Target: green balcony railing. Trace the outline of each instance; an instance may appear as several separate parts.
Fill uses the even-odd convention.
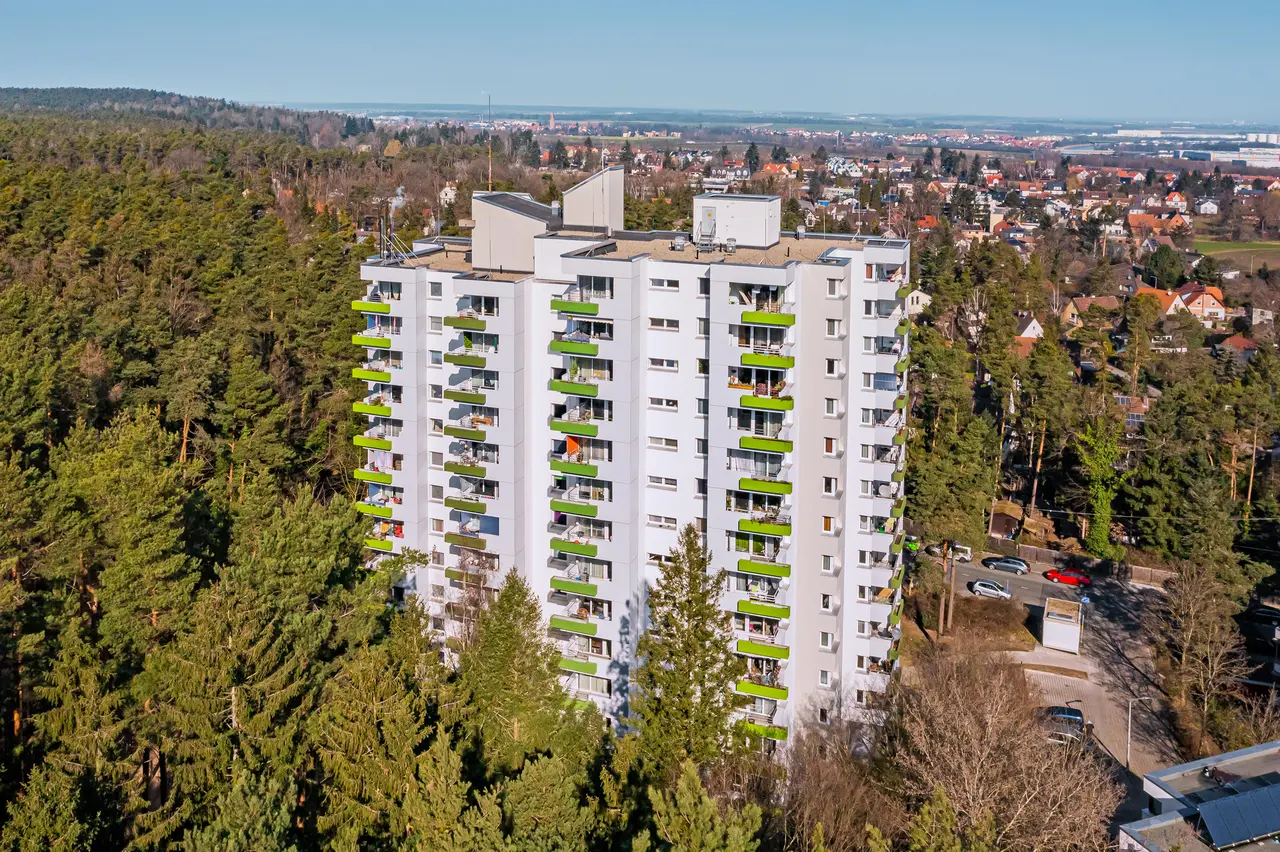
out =
[[[740,448],[746,450],[782,453],[793,452],[793,441],[752,436],[742,436],[739,441]]]
[[[356,345],[370,348],[391,349],[391,340],[387,338],[369,335],[355,334],[352,337],[352,343]]]
[[[384,552],[390,552],[393,548],[392,542],[382,539],[366,538],[363,543],[365,547]]]
[[[482,355],[470,354],[463,352],[448,352],[443,355],[444,362],[458,366],[474,368],[482,368],[486,366],[487,361],[486,357]]]
[[[593,398],[598,396],[599,392],[599,387],[594,384],[570,380],[550,380],[549,385],[549,389],[556,392]]]
[[[742,366],[775,369],[788,369],[795,366],[795,358],[791,356],[751,352],[741,354],[741,362]]]
[[[737,563],[737,570],[742,573],[746,573],[761,576],[784,578],[791,576],[791,566],[784,564],[767,562],[749,559],[740,559]]]
[[[453,425],[446,425],[443,429],[443,433],[448,436],[464,440],[479,441],[485,441],[487,433],[484,430]]]
[[[902,319],[895,328],[896,335],[901,336],[907,334],[910,329],[910,319]]]
[[[353,477],[358,480],[378,484],[388,485],[392,483],[392,473],[369,471],[359,469],[353,472]]]
[[[740,723],[745,730],[750,733],[763,738],[782,741],[787,739],[788,733],[786,727],[771,725],[764,725],[756,723],[744,721]]]
[[[482,584],[484,579],[482,574],[475,572],[470,572],[457,568],[446,568],[444,574],[446,578],[455,581]]]
[[[751,409],[773,411],[785,411],[794,409],[794,400],[790,397],[765,397],[746,394],[740,398],[740,407]]]
[[[443,318],[443,326],[472,331],[484,331],[487,326],[486,320],[478,317],[456,316],[448,316]]]
[[[737,612],[771,618],[780,619],[789,618],[790,614],[789,606],[766,603],[748,600],[740,600],[737,605]]]
[[[487,547],[487,542],[483,537],[464,533],[459,532],[455,533],[446,533],[444,536],[446,543],[476,550],[485,550]]]
[[[748,680],[742,680],[735,685],[738,693],[775,700],[786,700],[789,691],[784,687],[776,687],[757,684]]]
[[[590,503],[558,499],[552,499],[550,502],[550,508],[554,511],[577,516],[590,517],[594,518],[598,515],[599,507]]]
[[[792,494],[793,485],[789,482],[758,479],[746,477],[739,480],[739,490],[768,494],[781,495]]]
[[[736,644],[736,652],[750,655],[773,659],[789,659],[790,650],[788,647],[757,642],[743,639],[739,639]]]
[[[551,588],[560,592],[588,597],[596,597],[598,594],[598,586],[595,584],[576,581],[558,577],[552,577],[550,581]]]
[[[905,431],[901,431],[894,435],[893,443],[900,446],[906,444],[906,436]]]
[[[789,313],[762,311],[743,311],[742,316],[742,322],[755,324],[790,327],[796,323],[796,315]]]
[[[486,402],[486,394],[482,392],[468,390],[456,388],[446,388],[443,392],[443,397],[448,400],[475,405],[484,405]]]
[[[487,510],[487,504],[481,501],[459,497],[451,496],[444,499],[444,505],[448,508],[475,514],[485,514]]]
[[[899,483],[904,482],[905,478],[905,471],[900,469],[899,470],[895,470],[891,476],[891,481]]]
[[[553,419],[550,422],[550,428],[554,431],[567,434],[590,437],[597,437],[599,430],[598,424],[587,422]]]
[[[555,311],[572,314],[587,315],[595,316],[599,314],[599,305],[591,302],[583,302],[553,298],[550,303],[551,309]]]
[[[563,473],[592,478],[596,478],[599,473],[599,469],[597,465],[589,463],[573,462],[560,459],[550,459],[550,466],[551,470],[561,473]]]
[[[902,606],[903,606],[901,601],[899,601],[890,614],[888,621],[889,627],[897,627],[901,620]]]
[[[358,435],[353,437],[353,444],[358,447],[377,450],[392,450],[392,444],[391,440],[370,437],[363,435]]]
[[[353,404],[353,410],[355,413],[368,415],[389,417],[392,413],[392,409],[388,406],[371,404],[363,402],[357,402]]]
[[[904,299],[910,294],[910,286],[905,284],[897,289],[895,294],[897,299]]]
[[[445,462],[444,469],[448,472],[463,476],[482,478],[486,476],[487,468],[480,465],[468,464],[460,462]]]
[[[352,368],[352,377],[356,379],[375,382],[390,382],[392,377],[389,371],[368,370],[361,368]]]
[[[557,538],[551,538],[550,545],[552,549],[558,551],[591,557],[596,557],[598,553],[598,546],[593,544],[576,542]]]
[[[371,516],[386,519],[393,517],[393,509],[389,506],[385,506],[363,502],[358,502],[356,508],[358,513]]]
[[[549,345],[550,351],[565,354],[592,356],[598,355],[599,351],[599,344],[591,342],[568,341],[562,340],[553,340]]]
[[[357,300],[351,303],[352,309],[357,311],[371,313],[386,314],[390,314],[390,304],[381,302],[373,302]]]
[[[791,523],[781,523],[745,518],[739,520],[737,526],[740,532],[777,536],[789,536],[793,533]]]
[[[597,634],[598,626],[590,621],[558,616],[550,616],[550,624],[552,628],[575,634],[593,636]]]
[[[598,667],[597,663],[591,661],[579,660],[565,657],[561,657],[558,664],[560,669],[590,675],[594,675],[598,672]]]
[[[894,519],[903,517],[905,510],[905,498],[900,498],[893,506],[891,510],[891,517],[896,518]]]

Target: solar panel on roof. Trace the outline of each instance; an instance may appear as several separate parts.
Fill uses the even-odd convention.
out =
[[[1223,850],[1245,843],[1280,834],[1280,786],[1271,786],[1216,800],[1200,806],[1199,814],[1216,849]]]

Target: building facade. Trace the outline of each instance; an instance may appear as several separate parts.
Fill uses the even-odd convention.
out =
[[[561,206],[544,206],[516,193],[475,193],[471,239],[419,240],[411,254],[371,258],[361,267],[368,294],[352,306],[366,316],[367,329],[353,340],[367,355],[355,376],[368,382],[369,396],[355,407],[369,418],[369,430],[354,440],[369,456],[355,476],[369,485],[359,509],[373,518],[368,545],[374,553],[420,552],[422,559],[405,584],[429,608],[432,626],[448,644],[463,639],[478,608],[514,568],[536,591],[570,692],[614,716],[624,712],[637,639],[646,627],[646,595],[684,524],[693,522],[704,535],[714,568],[727,572],[722,605],[733,617],[735,650],[746,658],[750,675],[739,684],[751,730],[778,741],[796,724],[851,714],[886,687],[896,661],[902,578],[903,455],[905,440],[909,242],[780,233],[780,199],[774,196],[704,195],[695,198],[693,235],[622,230],[622,170],[612,167],[567,191]]]

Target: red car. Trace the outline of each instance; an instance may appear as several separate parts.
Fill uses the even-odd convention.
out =
[[[1075,586],[1087,586],[1091,585],[1091,578],[1077,570],[1068,568],[1060,569],[1055,568],[1046,572],[1044,576],[1052,582]]]

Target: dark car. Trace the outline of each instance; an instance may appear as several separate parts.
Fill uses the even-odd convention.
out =
[[[983,559],[981,564],[989,569],[1013,572],[1019,575],[1025,575],[1029,573],[1030,567],[1029,563],[1021,559],[1015,557],[1001,556],[996,556]]]
[[[1047,722],[1073,727],[1080,732],[1084,732],[1085,720],[1082,712],[1075,708],[1064,706],[1049,706],[1042,708],[1039,712],[1041,719]]]

